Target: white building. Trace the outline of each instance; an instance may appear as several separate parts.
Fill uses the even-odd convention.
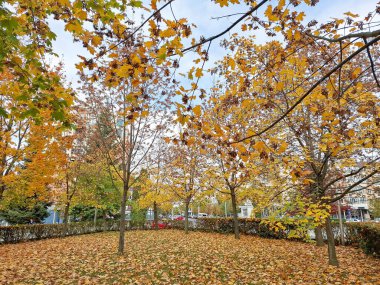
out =
[[[244,204],[241,206],[239,206],[240,210],[239,214],[238,212],[238,217],[241,218],[250,218],[252,217],[253,207],[254,209],[252,202],[250,200],[246,200]]]
[[[369,211],[370,205],[370,201],[373,199],[380,199],[380,194],[377,187],[368,187],[368,188],[364,185],[357,190],[353,192],[348,194],[347,196],[342,199],[342,205],[350,207],[348,209],[342,211],[343,217],[344,218],[349,220],[353,219],[363,221],[367,221],[371,219]]]

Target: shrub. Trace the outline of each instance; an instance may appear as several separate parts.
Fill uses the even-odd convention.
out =
[[[366,254],[371,254],[377,257],[380,257],[380,225],[376,223],[367,222],[365,223],[354,223],[346,224],[349,230],[349,240],[351,244],[356,244],[360,246]]]
[[[5,210],[0,211],[0,218],[5,220],[11,224],[28,224],[32,221],[35,223],[42,223],[42,221],[50,215],[47,210],[49,203],[38,202],[30,207],[23,205],[15,204],[11,203]]]
[[[66,225],[64,224],[38,224],[26,225],[4,226],[0,227],[0,243],[15,243],[23,241],[31,240],[35,240],[47,238],[51,238],[62,237],[71,235],[75,235],[98,232],[105,231],[111,231],[118,230],[119,226],[119,221],[99,221],[96,225],[96,228],[92,222],[85,222],[71,223]]]
[[[257,235],[261,237],[270,238],[286,238],[286,231],[277,231],[271,229],[269,225],[262,223],[261,219],[254,218],[252,219],[239,219],[239,229],[242,234],[253,235]],[[189,222],[189,229],[194,230],[210,232],[229,233],[233,233],[233,218],[198,218],[196,223]],[[177,220],[171,222],[171,227],[177,229],[184,229],[184,221],[175,221]]]

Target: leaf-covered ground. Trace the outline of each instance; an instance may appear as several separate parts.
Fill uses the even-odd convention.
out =
[[[338,255],[341,265],[338,269],[327,265],[326,248],[318,248],[309,244],[244,236],[237,242],[232,235],[193,232],[186,236],[182,231],[169,230],[159,231],[134,231],[126,233],[126,256],[117,256],[116,249],[118,236],[116,232],[94,234],[0,246],[0,284],[172,284],[323,284],[380,284],[380,261],[366,256],[358,250],[350,247],[337,247]]]

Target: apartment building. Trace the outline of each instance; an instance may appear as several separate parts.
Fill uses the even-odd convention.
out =
[[[364,185],[353,191],[343,198],[341,202],[341,209],[343,218],[348,220],[352,220],[367,221],[371,219],[370,213],[369,208],[370,210],[370,201],[374,199],[380,199],[380,187],[373,185],[368,186]]]

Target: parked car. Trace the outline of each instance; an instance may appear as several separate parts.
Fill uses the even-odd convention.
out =
[[[208,217],[208,214],[206,213],[198,213],[198,218],[207,217]]]
[[[180,221],[184,220],[185,218],[183,216],[179,216],[175,218],[175,220]]]
[[[168,228],[168,224],[167,223],[159,222],[158,223],[158,227],[159,229],[163,229]],[[154,221],[152,224],[152,228],[155,228],[155,224],[156,225]]]
[[[361,220],[356,218],[351,218],[353,219],[347,219],[346,222],[361,222]]]

